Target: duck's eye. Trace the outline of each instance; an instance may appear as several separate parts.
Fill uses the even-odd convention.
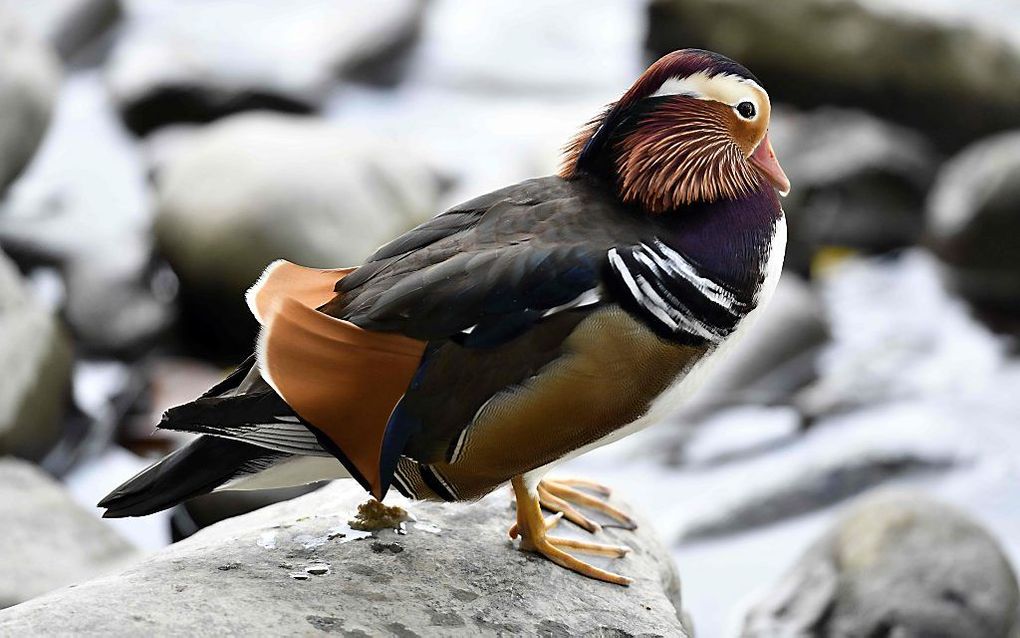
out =
[[[754,117],[756,113],[756,109],[753,103],[746,101],[740,103],[735,107],[740,116],[746,119],[750,119]]]

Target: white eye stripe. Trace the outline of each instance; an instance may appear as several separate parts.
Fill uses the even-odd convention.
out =
[[[767,94],[762,87],[750,79],[730,74],[722,74],[710,76],[702,71],[683,78],[673,77],[666,79],[650,97],[659,97],[675,95],[686,95],[694,98],[718,101],[736,107],[740,102],[747,101],[755,105],[757,112],[761,112],[768,101]]]

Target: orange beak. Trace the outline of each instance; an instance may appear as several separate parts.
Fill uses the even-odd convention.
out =
[[[777,159],[767,133],[749,157],[750,161],[765,175],[780,194],[785,197],[790,191],[791,185],[789,180]]]

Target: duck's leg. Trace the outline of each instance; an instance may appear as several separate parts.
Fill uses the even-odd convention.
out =
[[[630,585],[632,579],[592,566],[560,549],[562,547],[604,556],[621,557],[630,551],[629,548],[554,537],[547,534],[548,530],[558,522],[560,516],[550,517],[552,521],[548,522],[542,516],[538,493],[528,489],[522,476],[515,476],[511,482],[517,503],[517,522],[510,530],[511,538],[521,537],[520,546],[522,550],[538,553],[561,566],[591,578],[621,585]]]

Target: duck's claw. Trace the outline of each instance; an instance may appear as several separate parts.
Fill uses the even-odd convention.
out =
[[[592,533],[599,531],[602,526],[579,511],[574,505],[600,512],[617,522],[619,527],[631,530],[636,529],[636,522],[627,514],[600,498],[586,493],[576,488],[583,487],[597,492],[606,498],[611,492],[609,488],[596,483],[579,479],[543,479],[538,486],[538,496],[542,507],[553,512],[561,512],[565,518]]]

